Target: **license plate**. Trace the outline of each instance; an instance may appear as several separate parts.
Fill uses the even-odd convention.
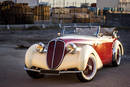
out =
[[[59,71],[53,70],[41,70],[41,73],[46,74],[59,74]]]

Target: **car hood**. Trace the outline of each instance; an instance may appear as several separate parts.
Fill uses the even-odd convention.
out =
[[[56,38],[62,40],[67,44],[70,43],[78,43],[87,44],[91,44],[95,42],[96,41],[98,41],[98,38],[94,36],[90,36],[78,35],[66,35],[64,36]]]

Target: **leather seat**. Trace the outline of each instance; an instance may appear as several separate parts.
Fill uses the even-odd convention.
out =
[[[113,32],[117,31],[118,30],[114,27],[115,28],[101,28],[100,33],[102,33],[104,35],[109,36],[113,36]]]

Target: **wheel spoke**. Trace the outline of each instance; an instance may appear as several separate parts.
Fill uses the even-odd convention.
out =
[[[95,75],[97,70],[96,69],[96,65],[95,56],[91,54],[88,59],[85,70],[82,72],[78,74],[77,73],[78,77],[79,80],[84,82],[89,81],[93,79]]]
[[[121,58],[121,53],[118,48],[117,54],[117,58],[116,59],[117,63],[119,63]]]
[[[89,59],[87,65],[86,70],[85,68],[84,74],[87,76],[91,75],[93,71],[93,63],[92,59]]]
[[[88,65],[88,69],[92,71],[92,65]]]

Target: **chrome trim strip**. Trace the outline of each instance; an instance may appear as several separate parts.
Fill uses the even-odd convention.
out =
[[[62,40],[58,40],[56,41],[60,41],[64,43],[64,47],[61,60],[60,60],[59,64],[55,69],[59,67],[60,66],[62,61],[63,61],[64,57],[65,49],[65,42]]]
[[[89,27],[94,28],[100,27],[98,26],[62,26],[65,28],[75,27],[73,28],[77,27],[76,28],[82,27],[80,28],[91,28]]]
[[[65,73],[81,73],[83,71],[61,71],[59,72],[60,74]]]
[[[60,74],[67,73],[65,74],[70,73],[81,73],[83,71],[59,71],[58,75]],[[24,70],[37,72],[42,74],[42,70],[29,69],[29,68],[24,67]],[[43,74],[56,75],[58,74],[53,73],[55,74],[51,73],[43,73]],[[51,70],[50,69],[50,71],[51,71]]]
[[[55,52],[56,48],[55,50],[56,46],[56,42],[58,41],[55,40],[54,48],[53,53],[51,64],[51,69],[53,69],[54,59]]]
[[[24,67],[24,70],[29,71],[40,72],[38,73],[42,72],[39,70],[31,69]]]
[[[47,45],[47,53],[48,55],[48,49],[50,42],[55,41],[55,39],[54,39],[50,41],[49,41]],[[47,55],[46,57],[46,62],[49,69],[49,67],[47,59]]]

